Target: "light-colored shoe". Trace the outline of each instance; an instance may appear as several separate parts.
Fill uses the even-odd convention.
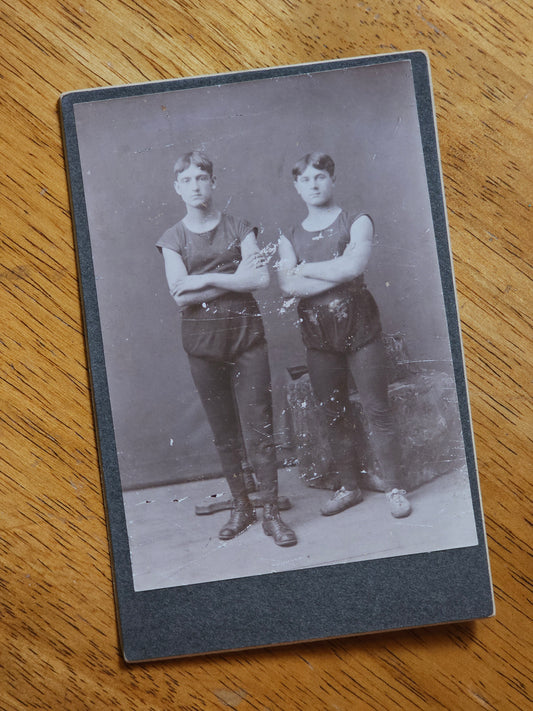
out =
[[[406,496],[406,490],[395,488],[386,493],[390,508],[391,515],[396,518],[400,518],[407,517],[411,512],[411,506]]]
[[[321,509],[321,514],[325,516],[335,515],[361,502],[363,498],[362,492],[358,489],[354,490],[348,490],[343,487],[340,487]]]

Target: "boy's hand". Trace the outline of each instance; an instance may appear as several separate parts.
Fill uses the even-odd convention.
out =
[[[244,271],[252,271],[266,267],[268,260],[261,252],[256,252],[249,255],[242,259],[242,260],[238,266],[237,271],[241,272]]]
[[[306,271],[306,263],[304,262],[300,262],[302,263],[296,265],[291,271],[291,274],[295,276],[307,276]]]

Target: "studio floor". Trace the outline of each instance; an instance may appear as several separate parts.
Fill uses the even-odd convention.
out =
[[[386,498],[382,493],[366,491],[363,502],[333,517],[323,517],[319,512],[321,505],[331,496],[331,491],[309,488],[299,479],[296,467],[279,471],[280,495],[289,497],[292,507],[281,516],[297,532],[298,545],[288,548],[277,547],[262,531],[260,508],[257,523],[231,541],[219,541],[218,532],[229,516],[228,510],[206,515],[196,515],[195,507],[227,491],[224,479],[214,479],[125,492],[124,499],[135,590],[139,591],[340,563],[412,554],[475,545],[477,541],[466,468],[462,468],[428,482],[411,493],[412,514],[406,519],[395,519],[390,515]]]

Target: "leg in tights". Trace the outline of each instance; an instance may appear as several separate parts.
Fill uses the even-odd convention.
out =
[[[348,490],[358,490],[356,465],[357,461],[355,449],[354,423],[349,414],[348,365],[346,355],[337,353],[310,349],[306,352],[311,384],[315,394],[319,401],[326,417],[327,433],[334,465],[340,476],[342,485]]]
[[[391,410],[388,397],[388,387],[385,356],[385,350],[381,339],[377,339],[348,356],[349,363],[360,397],[362,406],[370,428],[370,439],[373,451],[380,465],[382,477],[387,491],[396,488],[401,488],[401,476],[400,453]]]
[[[239,414],[242,434],[247,454],[256,474],[263,501],[271,503],[277,502],[278,490],[278,479],[273,435],[271,377],[266,343],[262,343],[239,356],[233,369],[233,386]]]
[[[228,482],[233,497],[242,496],[245,492],[241,469],[241,449],[243,440],[250,461],[256,473],[263,499],[270,502],[277,501],[277,477],[276,458],[273,437],[270,373],[266,342],[242,353],[234,362],[220,362],[189,356],[191,372],[212,431],[224,474]]]
[[[237,402],[245,448],[256,473],[263,502],[263,531],[267,536],[271,536],[275,544],[281,546],[291,546],[297,543],[297,538],[293,530],[281,520],[278,508],[278,482],[275,449],[273,435],[271,383],[269,363],[266,343],[264,342],[240,355],[236,361],[233,371],[233,381],[235,397]]]
[[[233,364],[189,356],[191,373],[202,403],[214,437],[214,441],[221,463],[223,473],[226,478],[233,497],[241,497],[246,493],[241,472],[241,464],[240,449],[242,443],[237,410],[234,398],[232,382]]]

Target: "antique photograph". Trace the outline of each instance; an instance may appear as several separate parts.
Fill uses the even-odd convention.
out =
[[[393,61],[219,82],[214,78],[172,90],[130,91],[116,97],[75,102],[74,117],[106,378],[134,591],[139,592],[478,546],[479,542],[472,496],[478,476],[464,440],[471,437],[467,406],[460,402],[457,374],[462,375],[461,344],[449,334],[458,332],[453,281],[448,268],[450,246],[437,240],[411,62],[399,57]]]

